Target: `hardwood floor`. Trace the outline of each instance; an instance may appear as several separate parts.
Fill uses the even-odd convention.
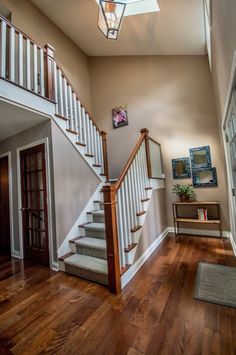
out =
[[[106,288],[60,272],[56,273],[45,267],[0,256],[0,354],[77,354],[81,355],[88,354],[104,355],[119,354],[137,355],[144,354],[152,355],[162,354],[167,355],[184,354],[188,355],[213,354],[232,355],[236,354],[236,309],[193,300],[193,294],[197,265],[201,261],[236,266],[236,259],[233,254],[228,241],[222,242],[214,238],[184,237],[176,244],[173,237],[168,237],[145,264],[119,297],[109,294]]]

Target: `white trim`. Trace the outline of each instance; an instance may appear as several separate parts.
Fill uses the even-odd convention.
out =
[[[220,232],[217,230],[208,230],[198,229],[184,228],[180,228],[180,233],[194,235],[199,236],[203,236],[216,237],[220,238]],[[230,233],[229,231],[222,231],[222,233],[223,237],[228,238]],[[174,233],[174,227],[168,227],[168,232],[170,233]]]
[[[57,270],[58,268],[58,263],[53,260],[53,251],[52,226],[51,205],[52,207],[51,198],[51,192],[50,169],[49,145],[49,138],[47,137],[40,140],[31,143],[24,146],[18,147],[16,151],[17,155],[17,180],[18,202],[18,213],[19,231],[20,251],[19,256],[22,260],[24,258],[23,237],[21,209],[22,205],[21,182],[20,159],[20,152],[27,149],[37,146],[44,143],[45,149],[46,170],[47,192],[48,216],[48,228],[49,244],[49,248],[50,268]]]
[[[12,178],[12,164],[11,151],[9,151],[0,155],[0,159],[6,157],[8,157],[8,170],[9,190],[9,205],[10,225],[10,238],[11,256],[14,257],[18,257],[18,253],[15,251],[14,240],[14,224],[13,207],[13,203]]]
[[[226,138],[225,134],[226,124],[227,126],[228,111],[230,107],[230,103],[236,75],[236,49],[234,52],[232,63],[231,73],[230,77],[228,90],[224,112],[222,122],[222,127],[221,125],[222,132],[224,151],[226,163],[226,170],[228,186],[228,203],[230,214],[229,212],[231,234],[232,233],[234,233],[235,229],[235,225],[236,221],[234,215],[235,211],[234,210],[234,202],[231,189],[232,189],[232,177],[230,171],[230,158],[228,152]],[[236,237],[232,235],[232,238]]]
[[[134,276],[145,262],[151,255],[154,251],[165,238],[168,234],[169,232],[167,227],[154,241],[145,251],[133,265],[121,276],[121,288],[123,289]]]
[[[229,233],[229,237],[233,251],[235,256],[236,256],[236,243],[234,239],[233,240],[233,236],[232,233]]]

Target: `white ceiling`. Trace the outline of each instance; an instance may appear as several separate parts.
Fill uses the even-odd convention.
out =
[[[126,17],[124,19],[119,39],[116,41],[106,40],[97,28],[97,19],[98,7],[95,0],[30,0],[43,12],[89,56],[107,56],[130,55],[199,55],[207,53],[206,52],[203,11],[203,0],[159,0],[160,12]]]
[[[0,127],[0,141],[1,141],[29,128],[34,126],[48,119],[47,117],[38,114],[34,112],[20,107],[4,101],[0,99],[0,110],[1,114]]]

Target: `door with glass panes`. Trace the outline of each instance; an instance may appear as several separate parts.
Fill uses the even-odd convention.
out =
[[[45,147],[43,144],[21,151],[20,155],[21,169],[21,175],[22,215],[23,236],[24,244],[24,257],[37,263],[49,265],[48,221],[47,191],[46,178]]]
[[[236,235],[236,88],[234,88],[231,96],[228,113],[225,128],[226,140],[228,160],[229,177],[231,200],[233,209],[233,217],[232,215],[233,221],[234,235]]]

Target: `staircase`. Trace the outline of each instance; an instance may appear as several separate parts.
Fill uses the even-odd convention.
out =
[[[164,175],[162,170],[160,145],[150,137],[147,129],[141,130],[141,135],[120,176],[115,183],[109,183],[106,137],[106,133],[100,130],[79,98],[75,90],[63,71],[54,58],[54,49],[49,45],[42,47],[4,18],[0,16],[0,77],[3,81],[34,94],[55,106],[55,112],[48,114],[54,121],[97,176],[100,182],[94,195],[93,203],[89,201],[84,210],[78,218],[79,223],[74,225],[58,251],[59,270],[108,286],[110,291],[118,294],[127,282],[127,273],[134,263],[137,249],[153,190],[158,184],[164,186]]]
[[[59,266],[62,271],[100,283],[104,285],[108,286],[108,276],[107,255],[106,240],[103,205],[101,201],[94,201],[94,211],[88,212],[87,215],[88,222],[82,225],[78,226],[78,234],[79,236],[69,241],[70,249],[71,252],[64,256],[59,258]]]

